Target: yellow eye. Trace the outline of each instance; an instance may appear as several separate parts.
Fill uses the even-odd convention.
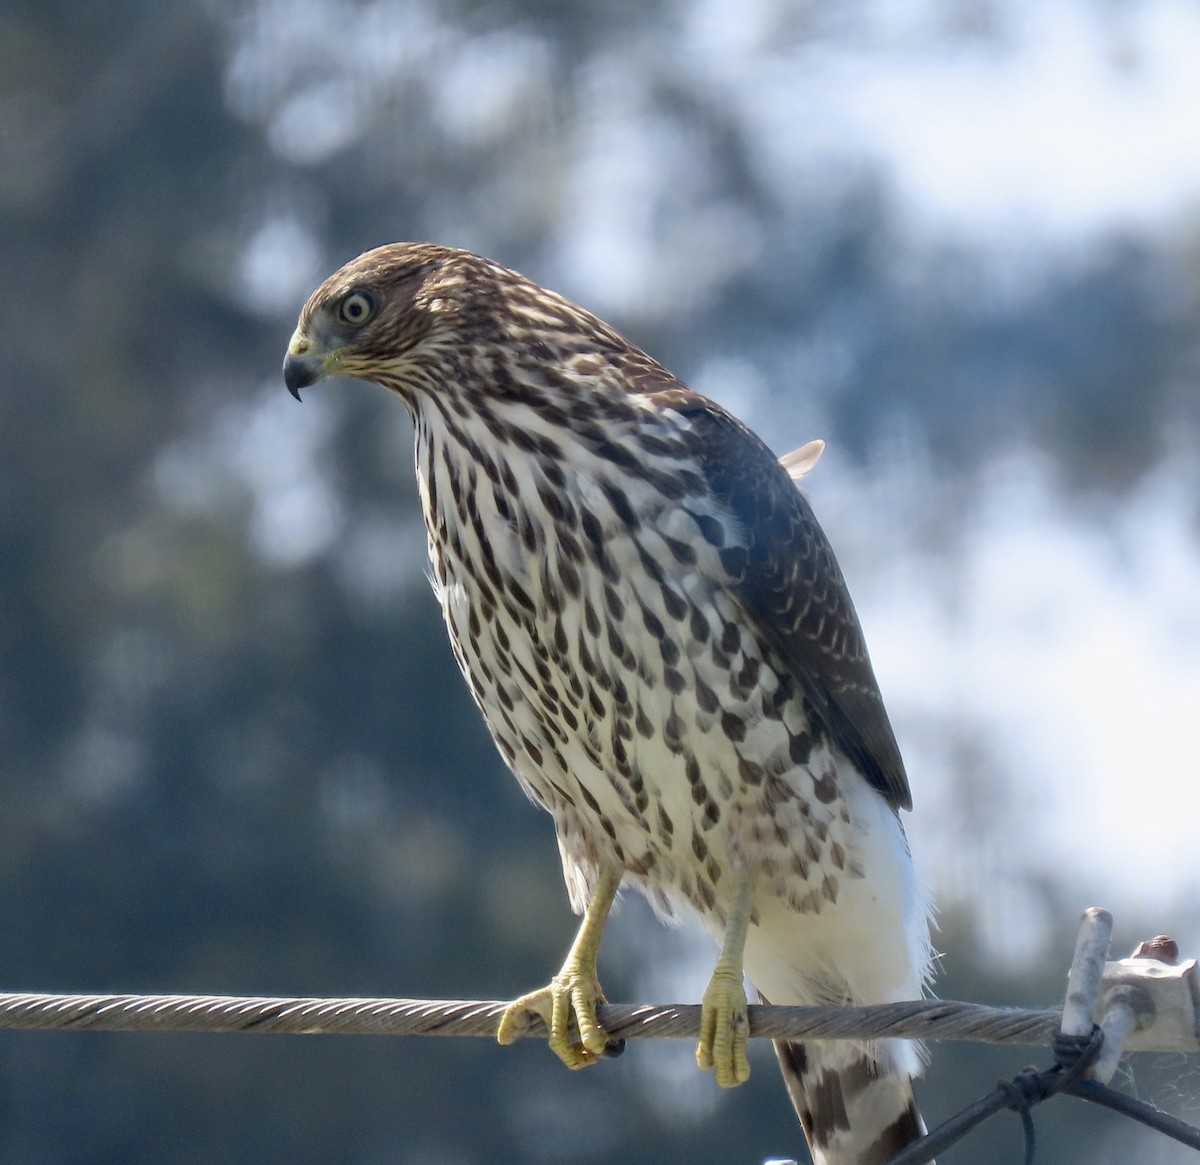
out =
[[[339,308],[339,316],[342,321],[353,326],[360,326],[368,321],[375,312],[375,301],[367,294],[361,291],[355,291],[346,296],[342,301]]]

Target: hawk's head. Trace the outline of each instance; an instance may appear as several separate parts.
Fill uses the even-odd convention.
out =
[[[348,263],[323,282],[306,302],[289,345],[283,369],[286,386],[299,400],[299,391],[328,375],[342,375],[401,386],[415,350],[436,334],[459,333],[466,306],[465,298],[481,286],[475,266],[487,263],[468,253],[430,244],[399,243],[373,249]]]
[[[654,364],[598,318],[513,271],[469,252],[427,243],[397,243],[371,250],[346,264],[319,286],[304,306],[284,363],[284,380],[293,395],[327,375],[342,375],[374,381],[396,390],[414,407],[421,388],[497,380],[499,360],[539,368],[582,358],[592,374],[611,361],[634,358],[647,366]]]

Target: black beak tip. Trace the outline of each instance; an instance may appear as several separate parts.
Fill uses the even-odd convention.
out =
[[[291,394],[297,401],[301,400],[300,389],[312,385],[319,379],[320,375],[318,370],[311,361],[302,356],[290,354],[286,357],[283,366],[283,375],[286,387]]]

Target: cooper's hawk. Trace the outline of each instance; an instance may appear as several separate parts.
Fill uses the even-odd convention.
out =
[[[727,1087],[747,1079],[745,971],[764,999],[789,1004],[881,1003],[919,997],[929,964],[927,917],[898,813],[911,806],[907,779],[841,572],[809,505],[763,442],[719,405],[695,393],[590,313],[487,259],[434,245],[398,244],[368,252],[332,275],[305,304],[283,368],[293,394],[331,373],[375,381],[399,396],[415,422],[416,463],[434,584],[458,662],[502,754],[530,797],[553,815],[571,905],[585,919],[562,970],[547,987],[512,1003],[500,1028],[502,1043],[515,1037],[532,1011],[547,1018],[553,1050],[572,1068],[593,1063],[607,1040],[596,1019],[598,947],[609,908],[622,884],[641,889],[664,914],[683,903],[698,911],[722,947],[705,999],[698,1062]],[[777,1043],[779,1062],[817,1163],[879,1163],[921,1131],[909,1081],[918,1063],[907,1043]]]

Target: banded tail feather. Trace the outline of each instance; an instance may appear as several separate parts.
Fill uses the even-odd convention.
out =
[[[910,1076],[903,1070],[876,1057],[869,1046],[845,1042],[821,1041],[801,1042],[778,1040],[774,1046],[787,1091],[800,1120],[815,1165],[882,1165],[925,1133],[925,1127],[917,1109]]]

